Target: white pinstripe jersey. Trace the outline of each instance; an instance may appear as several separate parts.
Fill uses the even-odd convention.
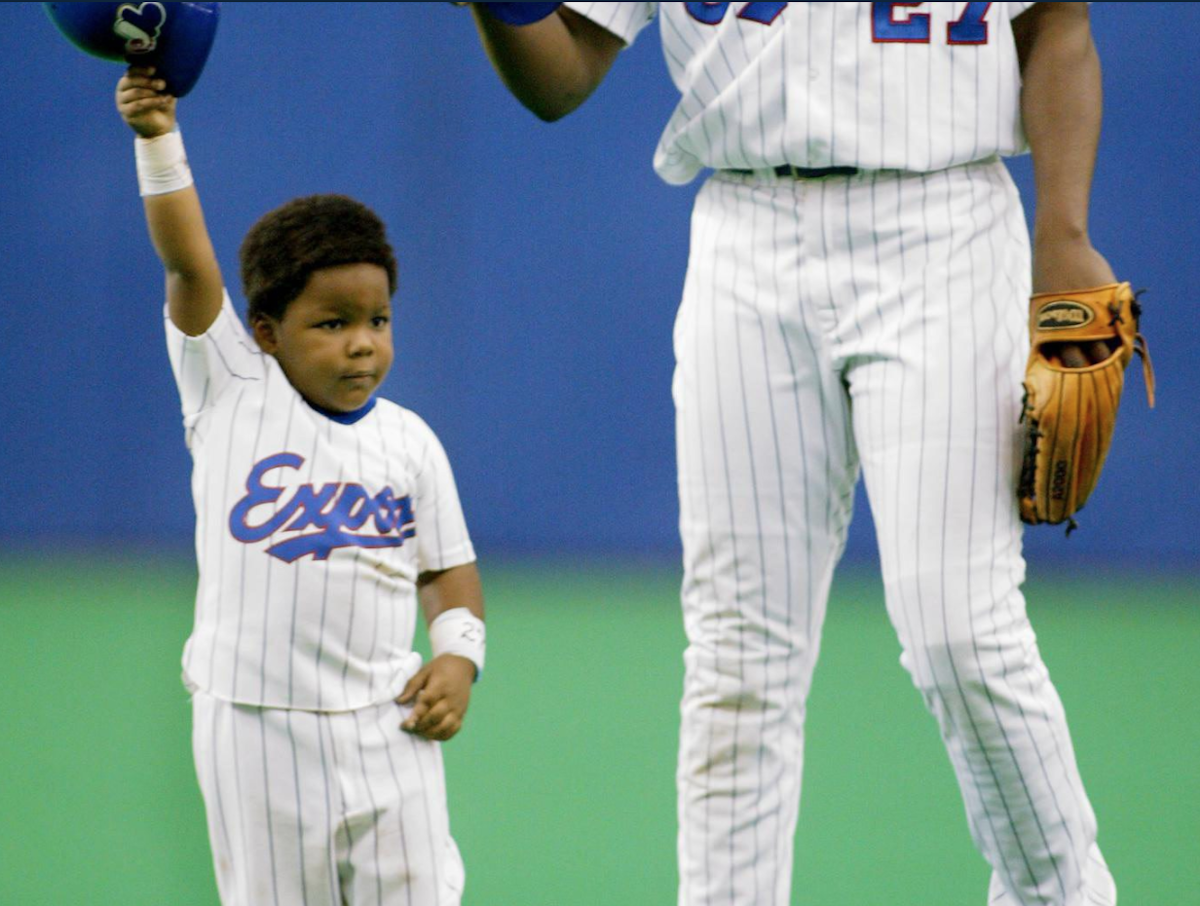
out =
[[[876,2],[738,3],[568,2],[568,6],[611,31],[628,45],[659,12],[664,53],[673,80],[683,95],[659,142],[653,165],[665,181],[676,184],[688,183],[702,169],[754,169],[790,164],[800,167],[854,166],[873,170],[932,171],[997,155],[1013,155],[1027,150],[1019,113],[1020,74],[1010,21],[1033,2]]]
[[[197,520],[196,541],[199,575],[194,629],[184,650],[184,679],[218,698],[244,704],[324,711],[350,710],[394,698],[421,663],[411,648],[417,610],[417,575],[475,560],[448,460],[432,430],[415,414],[382,398],[350,418],[325,415],[309,406],[290,384],[275,359],[260,352],[235,314],[227,294],[219,317],[204,336],[188,338],[166,319],[170,359],[181,397],[187,443],[194,462],[192,485]]]

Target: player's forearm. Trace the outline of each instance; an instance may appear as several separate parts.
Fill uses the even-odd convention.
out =
[[[194,279],[213,273],[219,273],[214,251],[208,234],[198,196],[194,185],[166,194],[145,196],[143,200],[149,234],[156,252],[168,272]]]
[[[194,185],[177,191],[144,197],[144,206],[150,238],[166,272],[167,280],[166,289],[169,315],[176,326],[189,335],[203,334],[219,314],[223,296],[222,276],[204,220],[199,198]]]
[[[418,596],[428,626],[441,614],[453,608],[464,607],[479,619],[484,619],[484,605],[481,581],[476,564],[472,562],[444,570],[422,574],[418,582]]]
[[[471,4],[475,22],[489,59],[506,86],[524,106],[545,121],[557,120],[577,108],[601,82],[621,46],[619,39],[583,17],[564,8],[539,22],[520,26],[508,25],[484,12],[478,4]]]
[[[1086,241],[1090,191],[1101,124],[1102,96],[1099,58],[1091,36],[1086,3],[1041,3],[1015,21],[1022,58],[1022,82],[1021,113],[1033,156],[1036,192],[1035,237]],[[1023,32],[1019,29],[1026,16],[1032,16]]]

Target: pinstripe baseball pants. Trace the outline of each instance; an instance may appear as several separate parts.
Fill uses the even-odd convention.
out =
[[[219,893],[223,906],[459,906],[463,884],[463,866],[449,829],[440,744],[408,735],[398,728],[407,710],[391,702],[348,712],[316,712],[235,705],[197,691],[193,695],[193,744],[198,778],[205,803]]]
[[[688,642],[678,770],[680,904],[787,905],[801,780],[804,713],[833,571],[843,548],[860,465],[876,525],[888,613],[902,645],[902,663],[937,720],[961,789],[973,839],[993,868],[989,903],[1007,906],[1112,906],[1116,889],[1095,843],[1096,821],[1081,784],[1061,704],[1039,654],[1020,589],[1025,574],[1015,490],[1030,267],[1028,239],[1018,195],[1001,161],[993,160],[928,174],[880,172],[804,181],[720,172],[701,189],[695,205],[687,280],[675,330],[677,441],[685,572],[682,599]]]

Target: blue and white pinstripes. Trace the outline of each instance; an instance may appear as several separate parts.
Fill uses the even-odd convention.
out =
[[[927,174],[873,173],[806,181],[780,180],[772,174],[716,175],[701,189],[694,214],[689,271],[675,331],[681,531],[685,550],[684,611],[688,640],[679,772],[681,904],[787,904],[802,761],[804,704],[815,664],[830,581],[844,542],[854,487],[861,466],[878,531],[888,610],[903,647],[902,662],[942,728],[977,845],[994,866],[993,895],[1014,906],[1113,904],[1112,881],[1095,846],[1096,824],[1078,775],[1062,708],[1041,662],[1019,588],[1025,574],[1013,491],[1030,254],[1019,201],[1002,163],[994,160]]]
[[[186,338],[167,320],[169,352],[180,392],[189,451],[193,454],[199,579],[195,624],[184,653],[185,681],[194,692],[194,750],[223,904],[323,906],[456,906],[464,874],[449,828],[438,745],[399,731],[406,710],[392,701],[421,662],[412,649],[418,575],[475,559],[448,461],[432,430],[413,413],[381,399],[355,420],[330,417],[305,403],[274,360],[256,350],[226,296],[218,321],[202,337]]]
[[[199,570],[195,624],[183,658],[188,680],[216,697],[242,704],[330,711],[350,710],[393,698],[420,664],[411,644],[417,612],[417,574],[473,561],[474,555],[448,460],[433,431],[415,414],[383,399],[358,421],[345,425],[307,406],[274,360],[255,349],[227,297],[220,316],[205,335],[188,339],[167,321],[169,353],[181,396],[187,440],[194,462],[192,488],[197,517],[196,541]],[[235,507],[259,493],[245,513],[243,527],[277,524],[274,529],[237,537]],[[276,551],[287,538],[313,545],[294,557]],[[321,535],[338,534],[324,550],[318,546]],[[406,511],[408,537],[395,522]],[[403,499],[412,511],[397,508]]]
[[[833,569],[841,553],[860,461],[877,526],[889,613],[904,648],[902,662],[939,722],[962,789],[975,841],[994,867],[990,900],[1009,906],[1112,906],[1116,893],[1095,843],[1095,821],[1079,780],[1062,709],[1042,664],[1019,590],[1025,574],[1013,491],[1030,260],[1020,204],[998,156],[1026,150],[1019,109],[1020,73],[1011,22],[1032,3],[628,3],[567,3],[629,44],[657,14],[667,66],[682,96],[654,155],[656,169],[667,182],[686,183],[707,167],[718,171],[697,198],[687,281],[675,333],[677,436],[684,565],[683,607],[688,639],[679,770],[681,904],[787,904],[800,782],[804,710]],[[855,177],[781,182],[771,171],[778,165],[859,168]]]
[[[193,697],[195,766],[206,803],[216,876],[222,904],[236,906],[458,906],[464,885],[463,864],[449,829],[440,745],[399,731],[405,710],[390,702],[342,714],[234,705],[198,691]]]
[[[667,67],[682,96],[661,137],[654,166],[667,183],[688,183],[703,169],[751,169],[790,164],[800,167],[855,166],[867,169],[933,170],[1027,150],[1019,114],[1020,75],[1010,20],[1034,4],[1026,2],[975,3],[953,2],[880,4],[836,2],[699,4],[638,2],[570,2],[566,5],[630,43],[657,15]],[[977,18],[988,39],[980,43],[954,42],[951,26]],[[889,7],[885,18],[896,19],[898,35],[881,34],[876,24],[877,7]],[[925,38],[915,42],[905,37],[907,28],[917,29]],[[697,13],[698,6],[725,8]],[[754,7],[772,7],[759,16]]]

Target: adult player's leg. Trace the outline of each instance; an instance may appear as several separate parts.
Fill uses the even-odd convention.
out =
[[[922,176],[886,176],[859,185],[845,207],[855,212],[861,247],[873,248],[872,264],[857,271],[859,298],[873,300],[879,313],[857,312],[865,331],[864,354],[849,370],[854,426],[878,533],[889,612],[903,645],[902,662],[938,721],[960,784],[974,840],[994,867],[991,904],[1077,906],[1113,903],[1116,894],[1095,843],[1096,821],[1081,784],[1063,710],[1037,648],[1020,589],[1025,573],[1015,495],[1029,265],[1028,243],[1019,199],[1003,165],[997,162]]]
[[[677,364],[674,384],[685,573],[682,600],[688,642],[678,771],[680,903],[785,906],[788,902],[801,773],[804,711],[833,569],[843,547],[856,473],[845,392],[825,353],[817,313],[809,309],[799,272],[810,240],[794,183],[716,176],[699,193],[693,217],[689,270],[675,332]]]

